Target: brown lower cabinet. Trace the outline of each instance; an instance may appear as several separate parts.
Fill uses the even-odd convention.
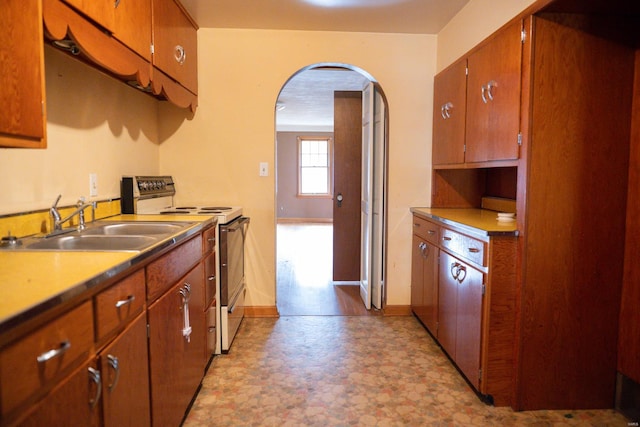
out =
[[[103,426],[107,427],[142,426],[150,425],[149,373],[148,362],[148,351],[146,343],[147,328],[146,323],[146,314],[142,313],[131,324],[128,328],[105,348],[98,357],[102,381]]]
[[[185,415],[185,411],[196,392],[204,373],[205,367],[202,355],[205,351],[204,284],[204,273],[202,264],[200,263],[153,304],[148,308],[149,332],[149,351],[152,410],[152,424],[156,426],[178,426]],[[190,334],[186,328],[191,327]],[[188,317],[190,324],[185,323]]]
[[[142,265],[135,266],[120,279],[82,296],[64,312],[50,318],[36,318],[31,329],[9,341],[0,350],[0,426],[136,426],[179,426],[204,376],[210,353],[206,353],[205,288],[205,274],[204,259],[209,257],[214,245],[214,230],[208,228]]]
[[[513,405],[515,380],[514,365],[515,321],[516,287],[515,283],[517,236],[505,234],[493,236],[469,233],[469,227],[455,228],[450,221],[446,224],[414,212],[413,222],[412,283],[412,310],[482,398],[499,406]]]

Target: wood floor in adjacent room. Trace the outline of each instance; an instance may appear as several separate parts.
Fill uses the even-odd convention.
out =
[[[379,314],[376,310],[367,311],[359,294],[359,287],[357,283],[332,282],[333,250],[333,226],[329,223],[315,223],[311,224],[295,223],[285,223],[277,225],[277,305],[280,316],[321,315],[363,316]],[[359,254],[353,254],[354,258],[359,259]]]

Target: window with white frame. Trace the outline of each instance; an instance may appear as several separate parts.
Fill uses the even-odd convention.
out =
[[[298,160],[299,164],[298,175],[298,196],[304,196],[327,197],[331,195],[331,138],[327,137],[314,137],[298,136]]]

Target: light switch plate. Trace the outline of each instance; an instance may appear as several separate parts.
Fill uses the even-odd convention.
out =
[[[91,197],[95,197],[98,195],[98,191],[97,174],[95,173],[90,173],[89,176],[89,196]]]
[[[268,168],[268,163],[266,162],[260,162],[259,176],[265,176],[265,177],[269,175]]]

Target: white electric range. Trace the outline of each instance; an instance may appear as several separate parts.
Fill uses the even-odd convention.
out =
[[[246,293],[244,267],[244,246],[249,218],[242,216],[242,208],[235,206],[213,206],[208,204],[184,206],[175,206],[174,199],[176,192],[175,182],[171,176],[124,176],[121,182],[121,211],[125,214],[192,215],[211,215],[217,218],[216,243],[215,249],[216,257],[216,270],[220,273],[215,275],[215,304],[208,310],[207,319],[209,331],[208,348],[214,354],[227,353],[244,316],[244,298]]]

